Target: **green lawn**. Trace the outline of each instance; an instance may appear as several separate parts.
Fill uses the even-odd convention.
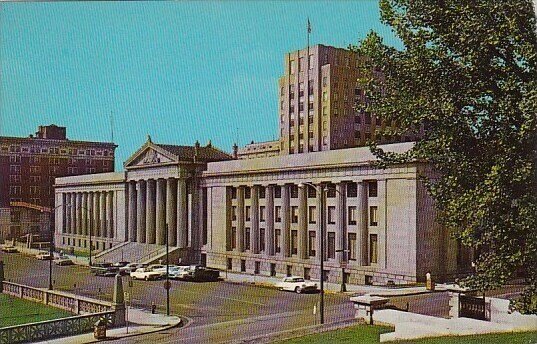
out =
[[[380,334],[392,331],[392,328],[387,327],[362,325],[359,325],[339,330],[305,336],[280,342],[282,344],[305,344],[328,343],[358,343],[362,344],[379,343]],[[515,344],[533,344],[537,343],[537,332],[523,332],[519,333],[491,334],[485,335],[450,337],[442,337],[425,339],[410,341],[398,341],[393,343],[402,344],[456,344],[460,343],[471,344],[498,344],[502,343]]]
[[[13,326],[23,324],[73,316],[70,312],[65,311],[38,303],[9,296],[4,294],[0,294],[0,327]]]

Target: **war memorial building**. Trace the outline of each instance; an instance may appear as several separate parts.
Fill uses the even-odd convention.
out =
[[[320,260],[324,258],[325,276],[329,282],[361,284],[404,284],[423,280],[429,271],[440,280],[448,280],[467,268],[468,256],[449,236],[448,231],[435,223],[435,206],[418,176],[432,174],[427,164],[418,162],[394,165],[382,170],[374,166],[375,158],[364,143],[375,135],[375,127],[386,125],[369,114],[355,111],[352,104],[365,96],[355,83],[358,56],[347,50],[319,45],[285,55],[285,76],[280,79],[280,140],[235,147],[230,155],[209,144],[186,146],[154,143],[151,138],[123,164],[126,171],[57,178],[55,184],[56,223],[55,242],[60,249],[88,250],[90,246],[99,253],[94,258],[111,261],[121,259],[143,262],[155,261],[162,258],[167,240],[173,262],[201,264],[218,269],[270,276],[301,275],[309,279],[319,279]],[[403,152],[412,147],[411,137],[379,139],[386,151]],[[321,217],[325,220],[324,239],[321,234]],[[325,242],[325,250],[321,254],[320,241]]]

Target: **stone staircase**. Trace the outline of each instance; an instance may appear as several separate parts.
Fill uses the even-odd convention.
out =
[[[165,257],[166,251],[166,246],[161,245],[132,242],[127,242],[116,245],[108,250],[102,252],[95,256],[95,260],[99,262],[113,262],[125,261],[141,263],[150,263],[155,262]],[[169,247],[169,253],[173,252],[179,248],[176,247]]]

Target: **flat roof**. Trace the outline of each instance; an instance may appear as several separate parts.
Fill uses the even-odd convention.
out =
[[[291,170],[308,169],[362,165],[366,165],[376,161],[377,159],[371,152],[369,147],[356,147],[354,148],[342,149],[326,151],[284,155],[258,158],[213,162],[207,164],[207,170],[203,172],[203,176],[213,176],[230,174],[251,173]],[[409,150],[414,146],[414,142],[388,144],[378,146],[388,152],[403,153]]]
[[[125,172],[108,172],[104,173],[99,173],[80,175],[73,176],[59,177],[55,179],[55,186],[73,185],[74,184],[78,185],[83,184],[91,184],[108,183],[112,183],[125,182]]]

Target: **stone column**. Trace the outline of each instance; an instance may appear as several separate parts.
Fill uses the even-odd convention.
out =
[[[83,235],[87,236],[89,232],[88,229],[89,228],[88,223],[88,193],[84,192],[82,196],[82,221]]]
[[[282,240],[281,253],[283,257],[290,257],[290,185],[286,184],[281,187],[282,217]]]
[[[115,222],[113,214],[114,214],[113,203],[114,192],[112,191],[106,193],[106,209],[107,213],[106,216],[108,227],[107,225],[108,233],[108,237],[113,239],[114,235]]]
[[[70,233],[73,234],[77,234],[77,230],[78,230],[76,223],[77,203],[77,197],[76,193],[71,193],[70,215],[71,217],[71,228]]]
[[[107,216],[106,209],[106,191],[105,193],[104,191],[99,193],[99,209],[100,207],[99,214],[99,219],[101,231],[101,235],[104,237],[108,237],[107,225],[106,214]]]
[[[64,215],[65,220],[64,233],[70,234],[71,228],[70,208],[71,200],[71,194],[69,193],[64,193],[64,201],[62,209],[63,213],[64,211],[65,217]]]
[[[341,182],[336,184],[336,246],[336,261],[341,262],[345,260],[346,255],[344,251],[346,248],[345,241],[347,229],[346,222],[346,186],[345,182]]]
[[[357,196],[358,200],[357,213],[357,225],[358,230],[357,241],[357,256],[361,264],[361,266],[365,266],[369,265],[368,252],[368,239],[369,241],[368,225],[367,221],[368,217],[367,186],[366,182],[361,181],[357,183]]]
[[[258,254],[260,249],[259,244],[259,185],[253,185],[251,193],[251,239],[250,246],[254,254]]]
[[[88,230],[88,235],[92,237],[92,241],[95,238],[96,234],[95,229],[95,225],[93,221],[94,213],[94,205],[93,201],[94,197],[94,192],[88,192],[87,208],[88,218],[87,222]]]
[[[168,240],[170,246],[177,246],[177,191],[176,182],[174,178],[168,178],[166,181],[166,222],[168,226]]]
[[[274,255],[275,251],[275,242],[274,219],[274,185],[268,185],[266,188],[266,199],[265,197],[266,203],[266,251],[268,255]]]
[[[186,180],[182,178],[177,180],[177,246],[181,248],[187,247],[188,243],[188,219],[187,196]]]
[[[139,180],[137,183],[137,210],[136,214],[137,220],[137,242],[142,243],[146,243],[145,225],[146,227],[146,182],[143,180]]]
[[[156,181],[152,179],[147,180],[146,195],[147,193],[146,200],[146,243],[151,244],[156,244],[156,227],[155,229],[156,221]]]
[[[297,249],[298,257],[302,259],[307,259],[308,257],[307,243],[308,237],[308,214],[307,197],[308,185],[303,186],[298,188],[298,224]]]
[[[387,195],[386,190],[387,184],[387,180],[377,180],[378,188],[378,207],[377,211],[378,221],[378,266],[382,268],[387,268],[387,234],[386,207]]]
[[[92,222],[94,230],[93,232],[95,236],[101,236],[102,234],[102,229],[100,226],[100,192],[97,192],[93,193],[93,215]]]
[[[237,189],[237,250],[240,252],[244,252],[245,244],[244,246],[245,234],[245,193],[245,187],[240,185]]]
[[[82,223],[83,217],[83,195],[81,192],[77,192],[79,193],[76,193],[76,233],[79,235],[83,235],[83,227]]]
[[[166,179],[158,179],[156,182],[156,243],[159,245],[166,245],[166,184]]]
[[[316,222],[317,226],[316,233],[316,259],[317,263],[320,263],[322,259],[326,260],[326,244],[325,247],[325,252],[322,252],[321,247],[321,241],[323,240],[327,243],[326,237],[326,233],[324,239],[321,234],[321,227],[323,224],[326,229],[326,213],[327,209],[326,204],[326,200],[325,185],[320,184],[316,189],[316,207],[317,211],[316,216]],[[323,211],[325,215],[324,218],[324,225],[323,222]],[[324,202],[322,201],[324,197]]]
[[[128,183],[128,231],[129,241],[134,242],[138,239],[136,237],[137,235],[136,225],[137,217],[136,215],[137,211],[136,207],[137,205],[136,184],[132,181]]]

